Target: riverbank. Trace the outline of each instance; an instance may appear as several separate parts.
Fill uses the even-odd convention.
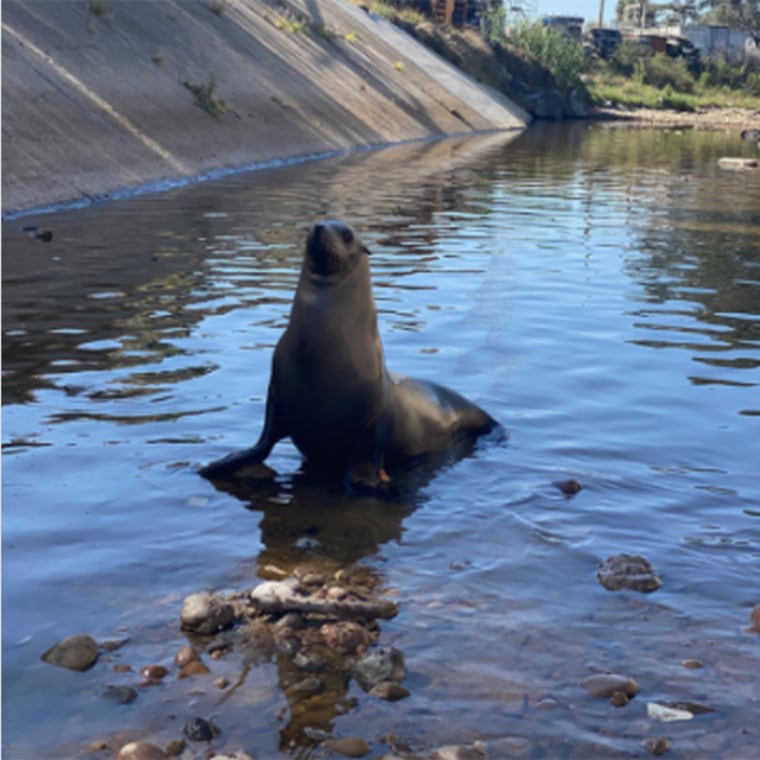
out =
[[[527,113],[499,91],[472,79],[385,20],[341,0],[289,0],[161,1],[121,0],[117,3],[40,0],[34,3],[11,0],[3,3],[3,217],[36,207],[79,202],[142,186],[183,183],[203,175],[276,161],[291,161],[348,150],[446,135],[524,128],[531,120]]]
[[[760,112],[751,109],[731,108],[705,108],[689,112],[661,109],[637,108],[633,109],[613,108],[601,108],[596,111],[592,118],[606,127],[663,128],[686,128],[704,130],[716,130],[739,131],[760,128]]]

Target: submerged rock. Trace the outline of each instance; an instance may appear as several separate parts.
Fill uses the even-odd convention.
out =
[[[398,683],[403,679],[405,672],[403,654],[398,650],[392,647],[385,647],[373,651],[364,656],[354,667],[353,674],[358,683],[365,691],[369,691],[379,683],[388,681]]]
[[[190,741],[199,742],[211,742],[221,731],[211,722],[199,717],[195,717],[188,720],[184,727],[183,731]]]
[[[138,696],[137,691],[131,687],[123,685],[114,685],[112,684],[107,686],[103,696],[120,704],[127,704],[136,700]]]
[[[647,703],[647,713],[648,717],[660,720],[664,722],[681,721],[690,720],[694,717],[693,713],[687,710],[675,708],[656,703]]]
[[[65,638],[41,655],[42,660],[50,664],[77,671],[85,671],[94,665],[98,655],[98,646],[93,638],[85,634],[76,634]]]
[[[181,616],[182,628],[200,634],[214,634],[232,625],[235,616],[233,607],[223,599],[206,592],[189,595],[184,601]]]
[[[647,739],[644,743],[644,748],[654,756],[659,756],[665,753],[670,748],[670,744],[667,738],[661,737]]]
[[[602,586],[608,590],[615,591],[625,589],[643,592],[650,592],[659,588],[663,584],[651,565],[645,558],[638,555],[618,554],[608,558],[599,565],[597,572],[597,577]]]
[[[751,613],[751,619],[753,623],[755,630],[760,631],[760,604],[757,604],[753,609]]]
[[[374,685],[369,691],[370,695],[389,701],[398,701],[411,695],[410,691],[404,687],[392,681],[383,681]]]
[[[608,674],[596,674],[583,679],[580,685],[595,697],[609,698],[617,693],[621,693],[629,698],[634,696],[638,693],[639,689],[638,685],[634,679],[618,674],[610,673]]]
[[[128,743],[121,748],[116,756],[117,760],[166,760],[168,756],[163,749],[155,745],[145,742],[140,741]]]
[[[328,739],[321,745],[329,752],[341,755],[345,757],[357,758],[362,757],[369,753],[370,747],[368,743],[363,739],[359,737],[345,737],[343,738]]]

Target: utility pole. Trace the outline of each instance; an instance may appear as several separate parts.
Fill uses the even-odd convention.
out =
[[[598,19],[598,27],[601,28],[604,26],[604,0],[600,0],[599,14]]]

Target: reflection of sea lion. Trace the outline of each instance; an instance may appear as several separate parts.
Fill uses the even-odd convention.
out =
[[[200,473],[211,480],[227,477],[244,467],[263,462],[277,441],[289,435],[309,463],[323,470],[341,474],[348,489],[380,489],[388,479],[384,469],[430,454],[449,450],[458,441],[469,441],[497,427],[497,423],[485,412],[455,392],[438,385],[390,374],[385,366],[371,286],[367,249],[348,225],[334,220],[315,224],[310,233],[288,327],[276,346],[267,400],[264,430],[255,446],[205,466]]]

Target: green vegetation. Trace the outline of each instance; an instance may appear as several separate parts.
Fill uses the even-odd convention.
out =
[[[182,83],[195,97],[195,105],[196,105],[214,118],[218,118],[226,112],[226,102],[215,93],[215,81],[213,75],[210,74],[208,84],[195,83],[186,81]]]
[[[91,15],[97,17],[104,17],[108,11],[108,7],[107,0],[89,0],[88,5],[88,10]]]

